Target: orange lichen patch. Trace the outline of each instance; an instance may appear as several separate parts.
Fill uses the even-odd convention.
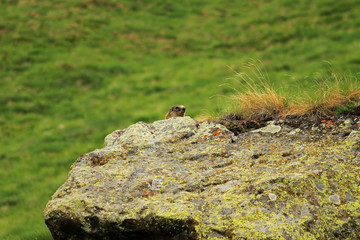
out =
[[[225,134],[223,134],[224,135],[220,138],[221,142],[224,138],[225,139],[229,137]]]
[[[328,131],[332,129],[332,127],[336,124],[330,120],[321,120],[321,123],[325,123],[326,125],[323,127]]]
[[[213,133],[213,136],[218,136],[221,130],[222,129],[217,129],[215,133]]]

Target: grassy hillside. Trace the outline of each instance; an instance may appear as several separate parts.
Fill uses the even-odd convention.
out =
[[[232,88],[242,88],[238,78],[233,78],[236,72],[249,71],[242,66],[251,59],[261,59],[267,80],[277,89],[292,94],[301,94],[301,89],[314,90],[314,82],[320,82],[329,77],[332,71],[356,75],[360,72],[360,2],[351,0],[281,1],[207,1],[203,0],[165,1],[144,1],[89,0],[83,1],[6,0],[0,2],[0,233],[0,239],[49,239],[50,235],[42,219],[42,211],[53,193],[66,179],[69,168],[79,155],[101,147],[105,136],[112,131],[139,121],[151,122],[163,118],[169,107],[175,104],[182,104],[188,107],[188,115],[195,117],[201,114],[218,114],[226,110],[230,104],[228,98],[233,92]]]

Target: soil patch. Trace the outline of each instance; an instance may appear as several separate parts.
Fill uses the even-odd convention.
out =
[[[303,131],[307,132],[313,135],[319,135],[321,136],[325,134],[341,135],[346,136],[353,130],[359,130],[360,121],[360,115],[356,114],[336,114],[329,116],[315,117],[312,115],[289,115],[283,118],[275,118],[269,117],[252,120],[246,120],[234,114],[230,114],[222,116],[219,120],[214,122],[222,124],[225,126],[236,135],[264,127],[266,126],[268,121],[274,121],[274,124],[295,129],[299,129]]]

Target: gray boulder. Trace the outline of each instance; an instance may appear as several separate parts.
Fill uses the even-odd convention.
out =
[[[139,122],[125,129],[115,131],[106,137],[104,147],[79,157],[72,166],[66,182],[56,191],[44,210],[44,219],[55,239],[311,239],[356,238],[360,233],[360,177],[360,163],[353,146],[358,140],[354,133],[347,139],[338,135],[325,135],[315,139],[310,133],[286,127],[275,126],[273,122],[269,124],[274,131],[249,132],[236,136],[222,125],[209,122],[200,123],[188,117],[159,121],[149,124]]]

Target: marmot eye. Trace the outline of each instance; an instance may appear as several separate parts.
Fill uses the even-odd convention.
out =
[[[175,107],[176,110],[179,110],[179,107]]]

